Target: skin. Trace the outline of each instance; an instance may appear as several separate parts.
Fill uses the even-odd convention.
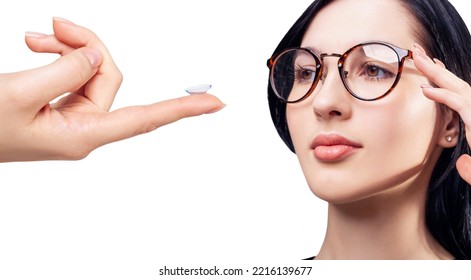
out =
[[[470,113],[465,111],[471,104],[471,91],[469,85],[446,70],[442,63],[434,61],[428,57],[413,36],[412,27],[416,24],[407,10],[394,1],[342,0],[331,3],[316,16],[304,36],[301,46],[318,49],[323,53],[343,53],[356,44],[373,40],[385,41],[414,52],[414,61],[406,61],[401,79],[395,90],[383,99],[371,102],[366,102],[353,98],[343,86],[336,65],[338,58],[326,58],[324,62],[327,75],[308,99],[287,106],[287,119],[297,156],[307,181],[314,194],[329,203],[327,232],[324,242],[316,259],[448,259],[452,257],[429,233],[424,221],[425,194],[433,168],[443,148],[456,146],[459,129],[456,111],[467,124],[471,123]],[[361,148],[337,161],[324,161],[315,156],[311,143],[315,137],[323,134],[337,134],[360,144]],[[470,156],[463,156],[457,164],[463,178],[469,182]],[[438,111],[438,103],[444,104],[454,110]],[[431,81],[440,88],[431,88]],[[453,137],[451,141],[445,140],[449,136]],[[470,129],[467,125],[468,137]]]
[[[25,40],[27,45],[33,52],[56,53],[62,56],[52,64],[40,68],[14,73],[0,74],[0,131],[5,132],[0,134],[0,162],[15,161],[50,160],[64,159],[69,160],[82,159],[95,149],[109,143],[152,131],[159,127],[176,121],[183,118],[215,112],[223,108],[224,104],[217,97],[207,94],[182,97],[153,104],[128,107],[109,112],[115,96],[121,84],[122,76],[105,46],[93,32],[62,18],[54,18],[53,25],[54,35],[47,35],[28,31]],[[57,103],[51,101],[63,95]]]

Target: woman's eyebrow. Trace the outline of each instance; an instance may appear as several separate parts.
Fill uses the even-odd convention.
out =
[[[314,53],[318,55],[322,54],[321,50],[313,46],[306,46],[308,47],[303,47],[307,49],[308,49]]]

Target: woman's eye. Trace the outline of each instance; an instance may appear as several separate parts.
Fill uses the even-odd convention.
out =
[[[379,66],[375,65],[365,65],[364,72],[363,74],[367,77],[365,78],[376,79],[386,79],[395,77],[395,75],[389,71]]]
[[[314,73],[311,71],[309,70],[305,70],[301,72],[301,77],[306,80],[310,80],[312,77]]]
[[[382,71],[382,70],[375,66],[369,66],[366,71],[368,76],[373,77],[377,77],[379,73],[383,72]]]
[[[295,72],[295,77],[298,82],[311,82],[314,80],[316,72],[310,69],[306,68],[298,68]]]

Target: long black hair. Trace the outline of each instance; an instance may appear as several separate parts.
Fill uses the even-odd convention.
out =
[[[457,259],[471,259],[471,186],[462,179],[456,170],[456,162],[460,155],[470,153],[470,148],[467,142],[463,122],[460,117],[460,130],[457,145],[452,148],[444,149],[434,169],[427,192],[426,211],[426,221],[429,231],[440,244]],[[404,7],[408,9],[418,24],[414,34],[429,56],[436,58],[445,63],[447,69],[468,83],[471,83],[471,37],[466,25],[457,11],[447,0],[398,0]],[[287,48],[300,46],[305,33],[315,15],[333,0],[317,0],[312,3],[290,29],[281,41],[273,53],[274,56]],[[269,83],[268,88],[268,98],[271,116],[278,133],[291,151],[295,152],[286,119],[286,104],[276,97]]]

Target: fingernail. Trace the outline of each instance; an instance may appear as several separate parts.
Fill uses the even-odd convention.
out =
[[[92,49],[87,49],[83,51],[84,55],[86,56],[90,63],[93,68],[97,68],[101,63],[102,59],[102,55],[99,51]]]
[[[426,55],[420,48],[416,47],[415,48],[413,54],[418,57],[426,59],[427,57]]]
[[[54,16],[53,19],[54,21],[61,22],[73,25],[75,25],[74,23],[66,19],[60,17]]]
[[[421,86],[420,87],[424,89],[429,88],[434,88],[430,85],[426,84],[421,84]]]
[[[26,33],[25,31],[25,36],[28,37],[39,38],[46,37],[47,35],[42,33],[34,32],[27,31]]]
[[[431,58],[427,56],[427,55],[423,50],[423,48],[416,44],[415,50],[414,53],[414,57],[416,58],[420,58],[425,60],[431,63],[435,64]]]
[[[221,110],[226,107],[226,104],[222,104],[222,106],[213,110],[210,111],[205,114],[210,114],[215,113]]]
[[[443,67],[444,68],[446,68],[445,64],[443,62],[436,58],[433,58],[433,60],[435,63],[436,64],[437,64]]]
[[[418,43],[414,43],[414,47],[420,52],[424,54],[426,54],[426,52],[424,48],[419,44]]]

